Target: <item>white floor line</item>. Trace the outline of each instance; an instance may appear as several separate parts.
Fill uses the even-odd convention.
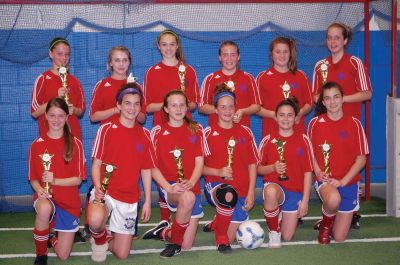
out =
[[[23,227],[21,228],[0,228],[0,232],[3,231],[29,231],[33,230],[33,227]],[[389,215],[385,214],[370,214],[368,215],[362,215],[362,219],[367,218],[386,217]],[[156,225],[159,223],[139,223],[138,226],[141,227],[151,227]],[[311,217],[305,217],[301,219],[303,220],[317,220],[321,219],[321,216],[309,216]],[[262,219],[251,219],[252,221],[259,222],[263,222],[266,220]],[[210,220],[206,220],[204,221],[200,221],[199,224],[205,224],[209,222],[210,222]],[[80,226],[80,228],[83,228],[83,226]]]
[[[386,238],[375,238],[353,239],[347,239],[344,244],[346,243],[368,243],[391,242],[400,242],[400,237],[390,237]],[[0,259],[21,258],[34,258],[36,255],[33,253],[29,253],[25,254],[4,254],[0,255]],[[310,241],[306,241],[284,242],[281,244],[284,246],[309,245],[316,245],[319,243],[315,240]],[[159,253],[164,249],[144,249],[140,250],[131,250],[129,254],[144,254]],[[190,251],[199,251],[216,250],[216,246],[205,246],[193,247]],[[92,252],[72,252],[70,256],[90,256]],[[260,248],[268,248],[268,243],[263,243]],[[56,257],[56,253],[49,253],[48,256],[51,257]],[[241,246],[237,245],[232,245],[232,249],[237,249]],[[336,243],[335,241],[331,241],[331,244],[342,244],[344,243]],[[111,255],[111,253],[109,252],[106,254]]]

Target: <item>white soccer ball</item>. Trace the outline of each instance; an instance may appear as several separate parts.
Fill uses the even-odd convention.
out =
[[[240,225],[236,233],[236,239],[239,244],[245,249],[254,249],[260,247],[263,242],[264,242],[264,238],[265,236],[264,231],[258,223],[253,221],[246,221],[241,224]]]

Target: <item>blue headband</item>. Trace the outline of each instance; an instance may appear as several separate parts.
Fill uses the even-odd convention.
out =
[[[218,94],[214,96],[213,103],[214,107],[216,105],[219,99],[225,96],[231,97],[234,101],[236,101],[236,97],[234,93],[229,91],[224,91],[220,93],[218,93]]]
[[[123,98],[126,94],[137,94],[141,97],[142,95],[140,91],[136,88],[127,88],[125,89],[118,95],[117,102],[121,103]]]

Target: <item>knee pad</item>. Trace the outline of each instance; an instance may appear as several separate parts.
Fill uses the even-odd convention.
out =
[[[216,195],[217,203],[221,206],[226,208],[230,208],[230,209],[235,207],[238,199],[238,195],[236,191],[231,185],[227,184],[222,184],[216,191]],[[231,193],[232,195],[232,199],[229,203],[225,198],[227,193]]]

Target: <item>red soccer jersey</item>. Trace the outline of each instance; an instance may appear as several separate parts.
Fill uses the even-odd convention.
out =
[[[220,70],[210,74],[203,80],[201,91],[201,100],[200,105],[208,104],[213,105],[214,94],[216,86],[222,83],[226,82],[230,80],[235,83],[235,88],[234,93],[236,97],[236,109],[248,108],[252,104],[261,104],[260,96],[254,79],[252,75],[241,70],[237,69],[233,75],[229,76],[226,75]],[[241,118],[240,124],[250,127],[250,115],[246,115]],[[218,117],[215,113],[209,115],[209,124],[210,126],[218,122]]]
[[[46,149],[50,155],[54,155],[51,160],[50,171],[54,173],[54,178],[63,179],[73,177],[78,177],[84,180],[86,179],[85,168],[86,166],[84,152],[82,142],[75,137],[73,142],[74,146],[74,150],[72,160],[67,163],[65,162],[63,152],[65,149],[64,138],[54,139],[49,138],[46,133],[35,139],[31,145],[29,153],[29,167],[28,180],[38,180],[43,188],[44,184],[42,181],[42,176],[44,169],[40,155],[44,154]],[[64,186],[52,185],[52,200],[60,207],[76,217],[80,216],[81,201],[78,186]],[[38,197],[35,192],[34,199],[35,201]]]
[[[32,113],[38,109],[42,105],[46,103],[53,98],[58,97],[58,89],[62,86],[62,82],[60,77],[49,70],[42,74],[36,79],[32,94],[31,111]],[[68,74],[67,78],[70,101],[73,105],[85,111],[85,104],[83,90],[79,81],[77,78],[70,74]],[[82,134],[80,126],[78,117],[74,115],[68,115],[68,123],[74,136],[81,140],[82,138]],[[38,123],[40,136],[48,132],[48,124],[46,120],[45,115],[41,115],[38,119]]]
[[[206,150],[206,145],[202,128],[199,126],[198,132],[193,135],[186,124],[180,127],[172,127],[167,123],[153,127],[151,134],[153,143],[157,157],[157,163],[161,172],[167,181],[171,181],[178,182],[177,167],[173,154],[173,150],[178,149],[182,151],[182,163],[184,178],[189,180],[191,178],[195,165],[195,158],[200,156],[204,157]],[[200,193],[200,183],[198,181],[192,190],[196,195]]]
[[[333,178],[340,180],[345,176],[355,162],[357,156],[361,155],[365,155],[369,153],[367,141],[361,124],[359,120],[355,118],[345,114],[340,120],[336,121],[331,120],[325,113],[319,116],[314,118],[309,123],[308,134],[311,140],[317,162],[321,170],[324,170],[324,158],[322,150],[322,144],[326,142],[331,145],[330,158],[329,158],[331,174]],[[348,184],[349,185],[356,183],[362,178],[359,172]]]
[[[170,90],[180,90],[180,82],[178,70],[180,63],[176,66],[168,66],[160,62],[148,69],[145,75],[144,84],[144,94],[146,106],[152,103],[161,103],[164,101],[164,97]],[[199,92],[197,75],[193,67],[187,64],[184,64],[186,68],[185,81],[185,93],[189,101],[197,103],[199,102]],[[167,122],[167,116],[161,111],[153,113],[153,126],[159,125],[163,123]],[[190,112],[188,111],[187,115],[191,118]]]
[[[112,108],[116,106],[116,97],[118,93],[122,86],[126,84],[126,79],[122,80],[116,80],[111,77],[107,77],[107,78],[100,80],[96,85],[93,92],[92,99],[90,105],[90,115],[98,111],[103,111]],[[110,118],[105,119],[100,122],[101,125],[119,118],[119,113],[114,115],[109,117]],[[142,97],[142,105],[141,109],[145,114],[145,107],[144,100]]]
[[[328,66],[327,73],[327,82],[333,81],[339,83],[342,87],[344,95],[351,95],[363,91],[370,91],[372,90],[369,76],[363,62],[357,57],[346,54],[344,54],[340,61],[335,64],[333,64],[331,56],[316,63],[313,76],[313,85],[312,90],[314,95],[320,93],[323,82],[322,76],[320,68],[325,61]],[[356,102],[352,103],[343,103],[343,112],[360,120],[361,114],[362,102]]]
[[[273,164],[279,159],[279,155],[277,151],[276,141],[280,139],[286,142],[284,146],[284,157],[286,165],[286,176],[288,176],[288,180],[284,181],[279,180],[280,175],[275,171],[269,174],[264,175],[263,178],[264,182],[272,182],[277,183],[285,188],[286,190],[294,192],[303,192],[304,188],[304,174],[307,172],[312,172],[312,162],[313,156],[311,143],[308,137],[304,134],[296,132],[294,134],[288,137],[283,137],[276,133],[270,134],[263,138],[259,147],[260,165],[265,166]]]
[[[301,108],[306,104],[313,105],[310,83],[305,73],[298,69],[294,74],[289,71],[285,73],[279,73],[273,66],[267,70],[260,73],[257,77],[257,83],[260,93],[262,107],[271,111],[275,111],[276,107],[281,101],[285,99],[282,90],[285,83],[290,86],[290,96],[295,96],[299,103],[299,107]],[[262,118],[263,127],[263,131],[262,135],[265,136],[269,134],[278,132],[278,125],[274,119],[266,118]],[[294,124],[295,131],[302,133],[306,133],[305,120],[305,116],[303,116],[299,124]]]
[[[233,163],[232,167],[233,173],[233,180],[225,180],[218,176],[205,176],[207,182],[219,182],[231,184],[235,189],[240,197],[244,197],[247,196],[249,185],[249,175],[248,166],[251,164],[256,164],[258,161],[257,149],[253,135],[251,131],[248,127],[242,125],[234,124],[233,128],[229,129],[221,128],[218,123],[204,129],[210,153],[205,159],[205,165],[209,167],[219,169],[227,166],[228,154],[228,142],[232,136],[236,143],[234,148],[233,157]]]
[[[151,143],[149,131],[136,123],[133,128],[128,128],[122,125],[118,118],[114,121],[103,125],[99,128],[93,146],[92,158],[96,158],[107,164],[112,164],[116,167],[110,179],[107,192],[110,196],[117,200],[128,203],[134,203],[139,201],[140,197],[140,189],[139,185],[140,171],[143,169],[150,169],[155,167],[155,156],[153,147]],[[101,169],[101,182],[104,178],[104,163]]]

